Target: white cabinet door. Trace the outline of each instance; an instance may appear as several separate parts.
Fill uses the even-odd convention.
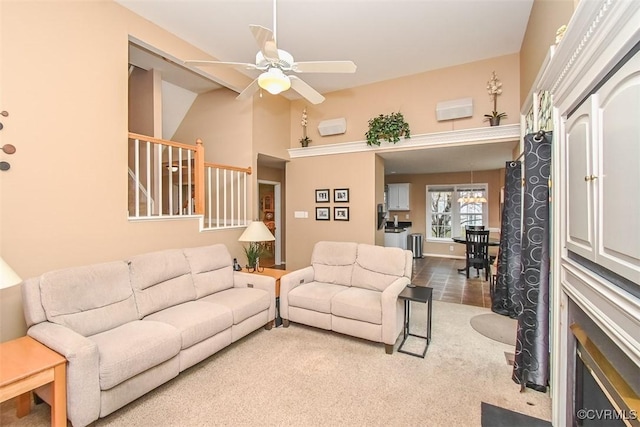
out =
[[[595,235],[593,214],[594,210],[594,186],[591,177],[595,174],[592,169],[593,161],[592,157],[593,133],[591,118],[592,114],[592,106],[591,97],[568,118],[564,126],[565,132],[564,138],[566,189],[566,214],[565,218],[566,240],[567,249],[590,260],[595,262],[595,244],[594,239]]]
[[[598,194],[596,217],[597,242],[596,253],[597,263],[634,282],[640,283],[640,202],[640,118],[638,114],[640,107],[640,54],[636,54],[595,94],[594,101],[597,105],[595,121],[598,170],[593,182]]]
[[[388,184],[388,210],[410,210],[409,205],[410,207],[409,201],[410,183],[401,183],[399,184]]]

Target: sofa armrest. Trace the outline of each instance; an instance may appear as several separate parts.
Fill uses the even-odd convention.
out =
[[[27,334],[63,356],[67,359],[66,381],[67,393],[67,415],[73,425],[86,425],[93,422],[99,418],[101,402],[99,376],[99,353],[97,345],[89,339],[64,326],[48,322],[42,322],[30,327]]]
[[[280,316],[284,319],[288,319],[288,293],[303,283],[308,283],[314,281],[314,270],[312,266],[307,267],[291,272],[281,277],[280,300]]]
[[[381,295],[382,313],[382,340],[384,344],[394,345],[402,329],[402,323],[404,316],[401,303],[398,299],[398,296],[410,282],[409,277],[402,277],[397,279],[384,290]]]
[[[275,280],[273,277],[237,271],[234,274],[234,287],[252,287],[264,290],[268,292],[270,301],[268,320],[274,320],[276,311],[275,304]]]

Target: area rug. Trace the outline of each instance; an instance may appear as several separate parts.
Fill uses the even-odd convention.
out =
[[[481,427],[550,427],[551,423],[547,421],[536,418],[483,402],[481,404]]]
[[[472,317],[470,323],[474,330],[489,338],[502,343],[515,346],[516,342],[516,336],[517,320],[501,315],[494,313],[486,313]]]

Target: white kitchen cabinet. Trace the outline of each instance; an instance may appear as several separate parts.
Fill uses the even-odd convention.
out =
[[[388,184],[388,188],[387,201],[388,205],[387,210],[390,211],[406,211],[410,210],[410,183],[398,183],[394,184]]]
[[[630,60],[568,117],[563,127],[566,188],[565,192],[566,214],[566,246],[568,250],[637,283],[640,279],[640,218],[637,214],[640,210],[640,121],[637,116],[640,108],[640,52]]]

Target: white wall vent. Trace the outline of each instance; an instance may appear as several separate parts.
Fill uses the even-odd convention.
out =
[[[326,136],[342,134],[346,132],[346,118],[338,118],[336,119],[327,120],[319,122],[318,129],[320,136]]]
[[[436,107],[436,115],[437,121],[442,121],[455,119],[469,117],[473,115],[473,98],[464,98],[461,99],[446,101],[438,103]]]

